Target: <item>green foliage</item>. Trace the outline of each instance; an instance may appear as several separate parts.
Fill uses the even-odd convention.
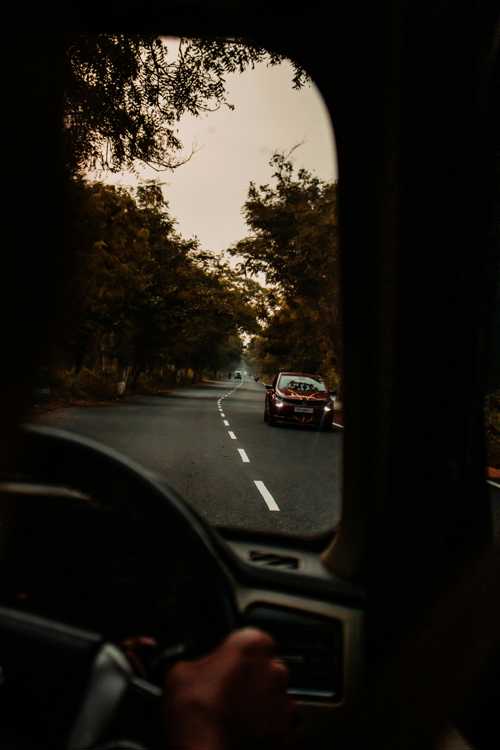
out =
[[[244,334],[256,334],[269,311],[269,295],[253,280],[232,270],[227,263],[201,251],[196,242],[179,237],[158,183],[143,184],[134,192],[98,183],[88,184],[82,176],[90,170],[118,171],[146,163],[157,169],[175,168],[184,161],[178,128],[181,117],[232,106],[226,95],[226,76],[264,62],[275,66],[284,58],[238,40],[181,40],[178,54],[173,55],[171,42],[148,33],[66,33],[65,38],[65,78],[64,123],[66,178],[66,246],[74,265],[74,276],[65,290],[65,325],[60,337],[59,359],[78,374],[88,369],[103,372],[109,367],[131,369],[130,383],[135,386],[146,373],[192,369],[195,378],[197,373],[230,367],[241,359]],[[307,78],[301,67],[294,66],[293,86],[300,88]]]
[[[257,47],[234,40],[181,40],[178,57],[170,56],[167,42],[152,34],[71,33],[66,35],[65,56],[65,118],[66,158],[69,173],[98,168],[113,171],[133,168],[136,162],[144,162],[158,169],[173,168],[184,162],[178,155],[182,145],[178,131],[178,121],[186,112],[193,115],[231,105],[226,96],[225,79],[228,74],[243,70],[265,60],[272,66],[284,59]],[[307,77],[302,69],[295,65],[293,85],[299,88]]]
[[[78,371],[87,366],[104,370],[107,366],[132,368],[132,384],[137,383],[141,373],[156,368],[190,368],[197,372],[218,370],[238,361],[242,351],[241,335],[258,331],[259,300],[253,301],[254,282],[241,278],[221,260],[201,252],[196,241],[183,239],[177,232],[160,188],[155,182],[142,185],[133,193],[121,188],[76,179],[70,183],[69,208],[80,233],[72,235],[76,265],[73,281],[67,290],[66,325],[61,344],[65,360]]]
[[[338,269],[336,203],[337,195],[336,184],[323,182],[304,169],[294,170],[292,163],[281,154],[276,154],[271,161],[273,172],[273,184],[258,186],[251,182],[243,213],[252,234],[232,248],[232,253],[243,258],[240,271],[251,274],[264,274],[271,288],[267,298],[267,321],[263,330],[250,346],[247,352],[256,368],[267,375],[280,369],[294,369],[321,373],[328,378],[331,386],[338,387],[341,368],[341,347],[338,296]]]
[[[115,399],[116,395],[116,383],[111,374],[103,373],[85,368],[78,373],[58,368],[51,371],[51,399],[62,399],[66,401],[88,400],[90,399],[98,401]]]

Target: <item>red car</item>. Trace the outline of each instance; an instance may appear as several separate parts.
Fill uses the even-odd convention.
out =
[[[271,425],[282,422],[314,426],[324,429],[331,429],[333,421],[334,409],[334,392],[329,392],[321,376],[300,372],[280,372],[275,376],[272,385],[266,385],[266,391],[264,421]]]

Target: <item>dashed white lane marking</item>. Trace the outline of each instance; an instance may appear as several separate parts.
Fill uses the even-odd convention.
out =
[[[269,491],[266,487],[263,481],[258,480],[254,480],[254,483],[262,496],[267,506],[270,511],[279,511],[280,509],[273,497]]]
[[[498,489],[500,489],[500,484],[496,483],[496,482],[491,480],[487,480],[487,483],[494,487]]]
[[[249,463],[250,461],[244,449],[238,449],[241,459],[243,463]]]
[[[332,422],[333,426],[344,429],[344,426],[338,423]]]
[[[257,480],[253,480],[256,487],[264,500],[269,511],[280,511],[280,508],[265,485],[263,481]],[[229,426],[229,420],[224,419],[225,415],[223,412],[221,404],[222,399],[231,396],[239,386],[237,386],[234,390],[223,395],[219,401],[217,402],[219,411],[223,420],[224,426]],[[250,460],[244,449],[239,448],[237,449],[243,463],[250,463]],[[229,430],[228,431],[229,438],[233,440],[237,440],[237,437],[233,431]],[[334,426],[343,427],[342,425],[338,425],[334,423]]]

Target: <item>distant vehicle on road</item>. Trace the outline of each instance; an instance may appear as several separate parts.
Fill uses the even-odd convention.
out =
[[[242,375],[241,371],[235,371],[234,374],[234,379],[238,379],[240,380],[242,379]]]
[[[318,375],[300,372],[280,372],[275,377],[272,384],[266,386],[264,421],[271,425],[284,422],[318,427],[322,429],[331,429],[333,422],[335,393],[328,390],[322,378]]]

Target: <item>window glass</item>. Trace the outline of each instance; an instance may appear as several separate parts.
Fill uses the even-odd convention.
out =
[[[308,394],[318,393],[327,391],[325,384],[321,381],[311,377],[296,374],[286,375],[282,374],[279,379],[278,384],[279,390],[284,391]]]
[[[292,61],[235,40],[204,40],[105,33],[66,35],[65,166],[70,230],[67,251],[73,255],[73,274],[66,285],[64,315],[52,358],[45,363],[44,377],[33,396],[35,417],[41,422],[89,436],[125,454],[161,476],[213,525],[306,537],[333,528],[341,515],[342,391],[337,262],[337,179],[334,137],[326,107],[308,74]],[[335,407],[308,408],[304,405],[274,413],[268,387],[281,372],[298,373],[281,379],[282,387],[308,394],[336,389]]]

